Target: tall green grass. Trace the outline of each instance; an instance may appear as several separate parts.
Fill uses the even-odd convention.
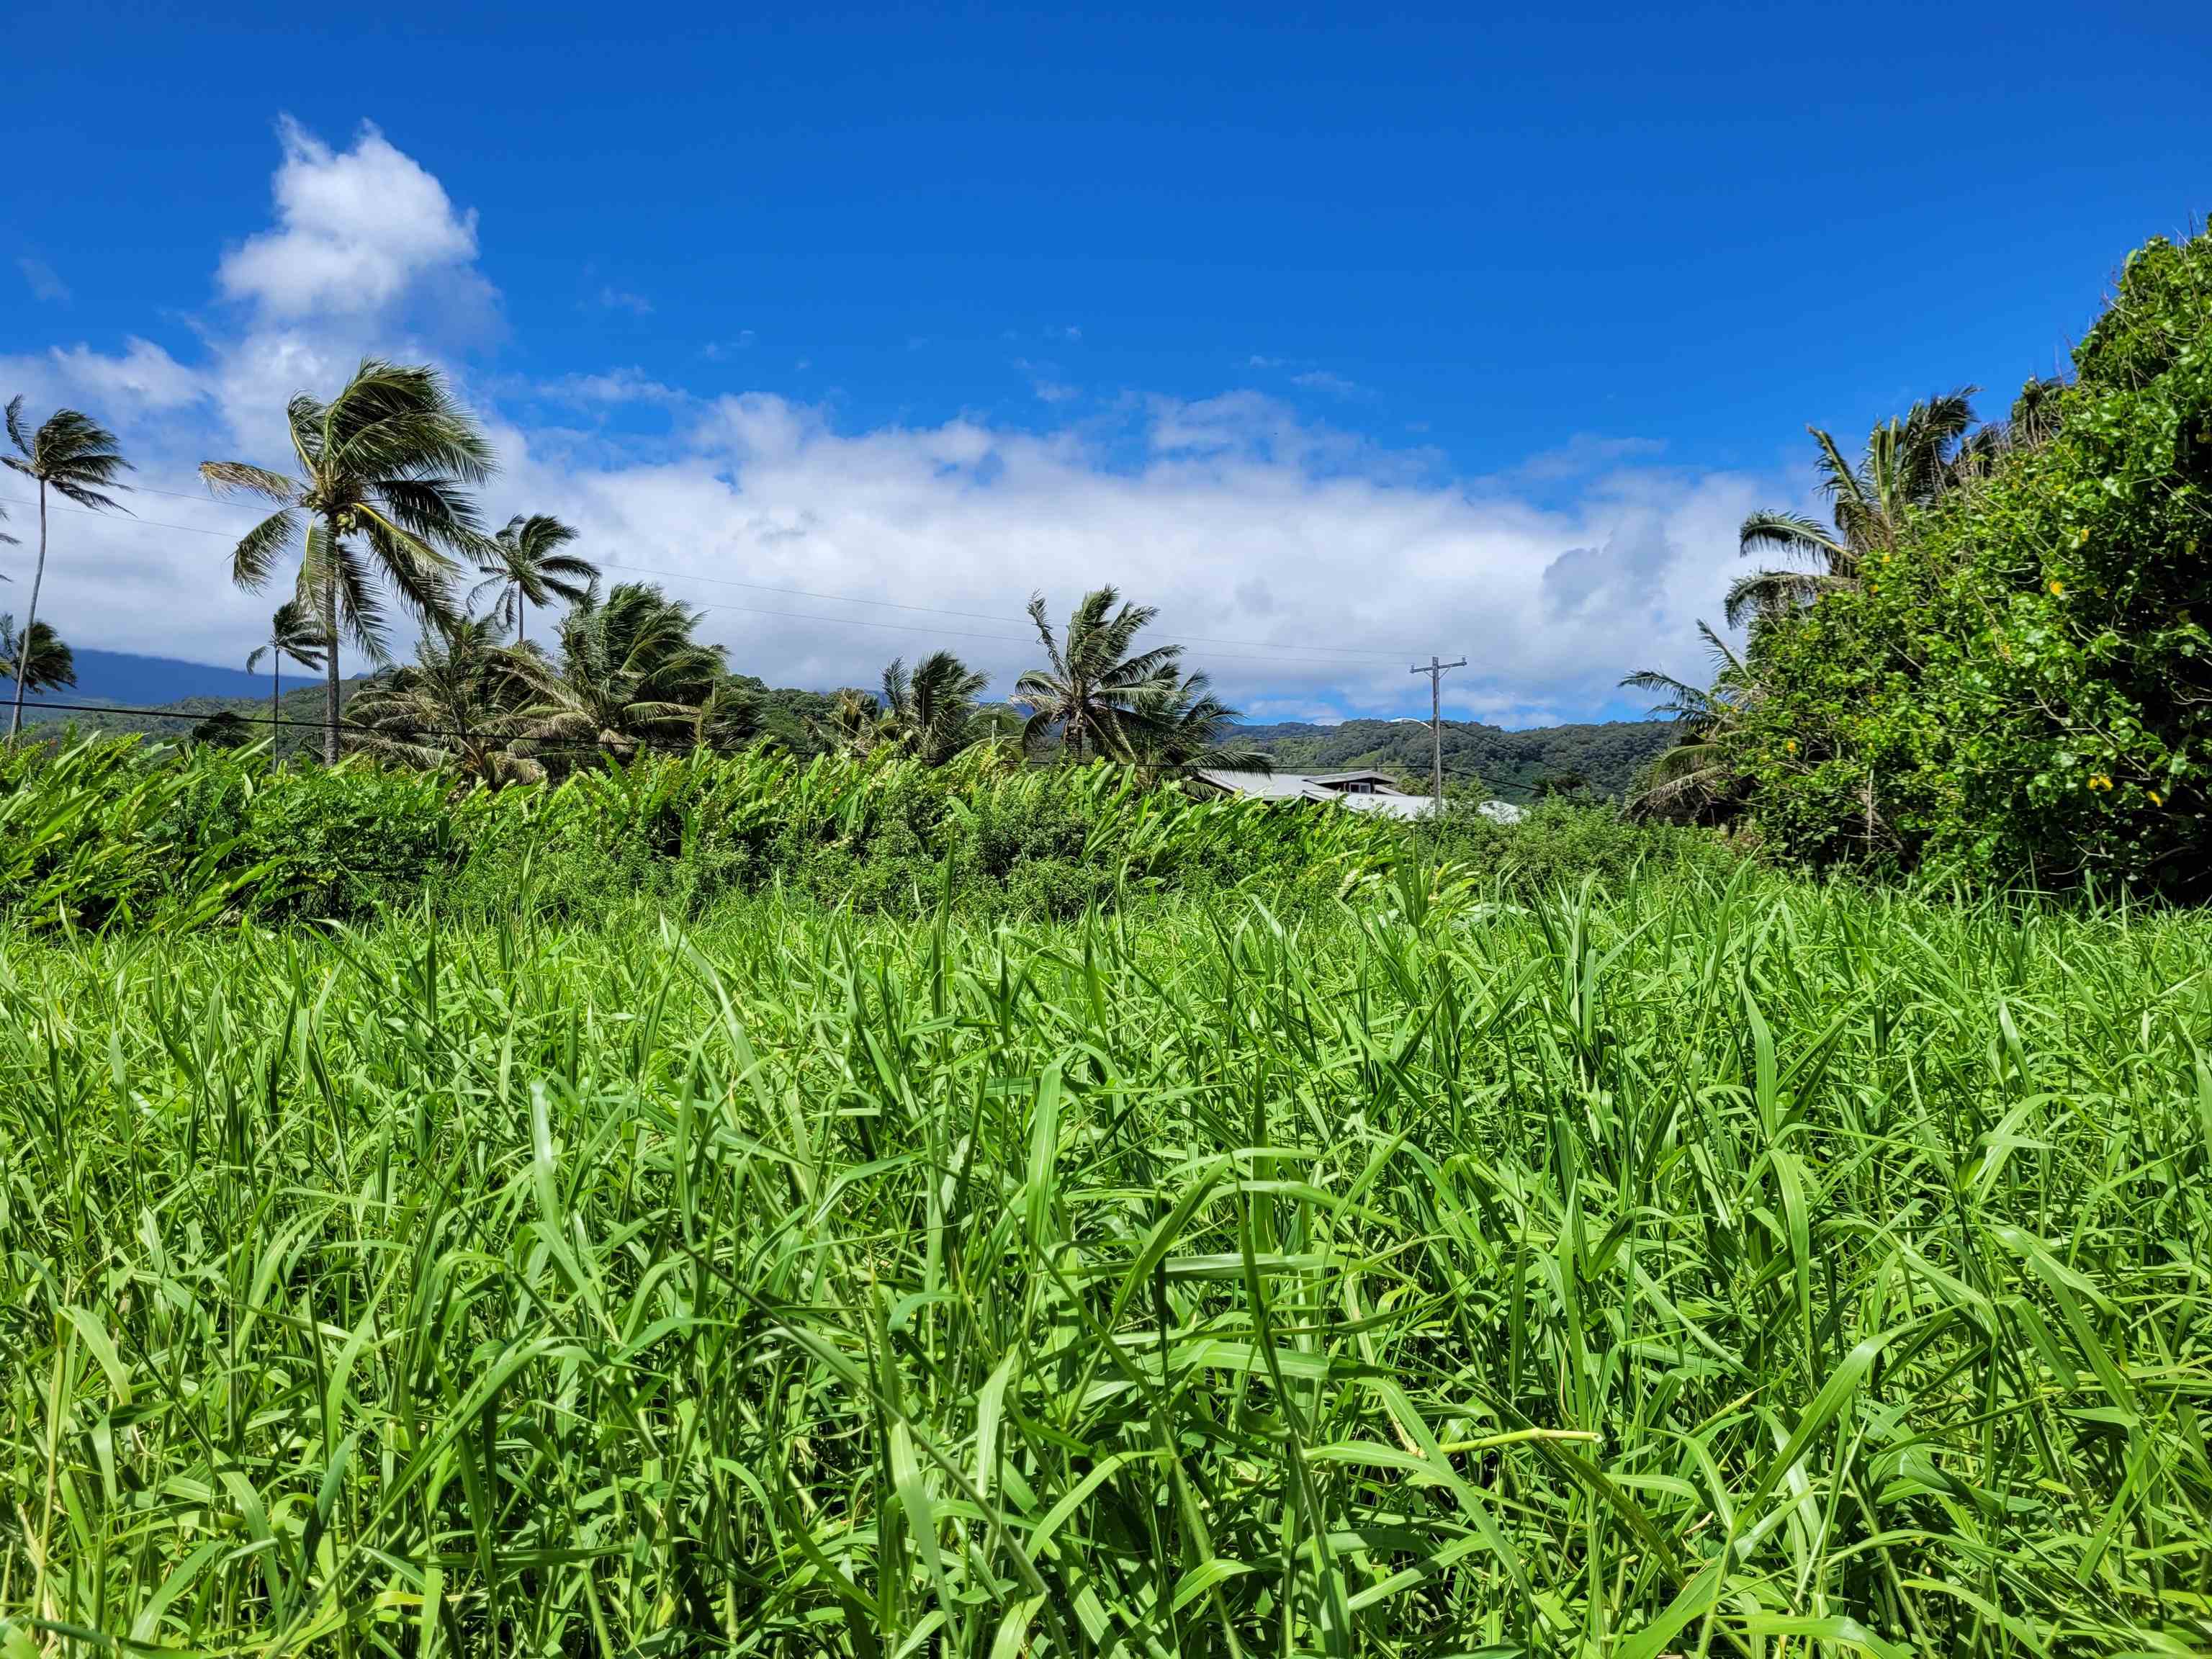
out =
[[[2212,1002],[2205,920],[1936,906],[1887,896],[1674,880],[1523,907],[1413,872],[1296,927],[1237,898],[1053,923],[866,921],[763,896],[705,928],[483,927],[0,944],[0,1388],[7,1402],[0,1470],[0,1650],[520,1654],[1595,1654],[2194,1653],[2212,1641],[2206,1405],[2212,1390]]]

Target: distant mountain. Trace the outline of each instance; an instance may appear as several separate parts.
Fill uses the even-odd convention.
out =
[[[269,676],[176,659],[92,649],[76,650],[76,688],[40,694],[26,705],[26,722],[67,725],[82,732],[186,737],[198,721],[226,711],[260,725],[252,736],[267,736],[270,685]],[[815,723],[827,719],[835,695],[769,686],[752,676],[732,677],[758,697],[761,729],[802,756],[816,752]],[[325,694],[321,678],[286,663],[276,744],[279,753],[314,752],[319,744]],[[363,677],[341,682],[342,702],[367,682]],[[100,705],[96,709],[38,708],[37,704]],[[120,712],[126,708],[164,711],[144,714]]]
[[[48,693],[48,701],[107,702],[142,706],[164,705],[189,696],[267,696],[270,684],[265,674],[251,676],[239,667],[224,667],[180,659],[80,647],[74,651],[77,684],[74,690]],[[287,664],[287,680],[298,677],[299,671]]]
[[[1442,730],[1443,759],[1447,779],[1480,780],[1491,793],[1512,802],[1529,799],[1542,780],[1564,784],[1577,779],[1589,789],[1616,799],[1626,792],[1639,768],[1676,740],[1675,728],[1668,721],[1643,720],[1566,725],[1515,731],[1474,722],[1444,721]],[[1236,736],[1267,751],[1279,769],[1306,772],[1374,769],[1397,774],[1413,787],[1425,787],[1431,770],[1431,733],[1425,720],[1356,720],[1328,726],[1293,722],[1240,726]]]
[[[1640,768],[1676,738],[1671,723],[1646,720],[1566,725],[1515,731],[1474,722],[1446,721],[1442,731],[1446,776],[1465,781],[1478,778],[1492,794],[1516,802],[1531,799],[1540,781],[1582,781],[1590,790],[1615,798],[1625,793]],[[79,682],[75,690],[49,693],[39,701],[161,708],[201,719],[227,709],[247,720],[268,718],[268,677],[187,660],[82,648],[75,653]],[[1267,750],[1283,770],[1323,771],[1370,768],[1392,772],[1417,789],[1426,787],[1431,743],[1425,721],[1358,720],[1331,726],[1290,722],[1240,726],[1236,735]],[[814,725],[828,716],[834,694],[768,686],[751,676],[734,677],[758,696],[763,729],[801,755],[815,752]],[[313,749],[323,709],[321,682],[286,665],[283,719],[302,723],[279,727],[279,750]],[[37,713],[26,708],[27,720],[69,722],[84,730],[185,735],[192,720],[110,714]],[[349,679],[342,694],[349,696],[362,682]]]

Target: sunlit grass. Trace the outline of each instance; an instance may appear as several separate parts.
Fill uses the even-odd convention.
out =
[[[0,945],[0,1231],[5,1237],[0,1601],[15,1646],[371,1653],[1458,1653],[2189,1652],[2212,1640],[2205,1413],[2212,1322],[2212,1000],[2204,918],[2060,915],[1790,889],[1746,873],[1732,890],[1676,880],[1529,910],[1413,879],[1287,930],[1255,902],[1138,909],[1092,924],[862,923],[763,896],[687,936],[647,925]]]

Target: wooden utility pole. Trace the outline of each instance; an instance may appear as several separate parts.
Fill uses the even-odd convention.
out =
[[[1449,663],[1443,662],[1432,654],[1431,665],[1413,665],[1408,672],[1414,675],[1427,674],[1431,679],[1432,705],[1431,729],[1432,739],[1432,817],[1440,818],[1443,808],[1443,793],[1441,748],[1440,684],[1443,673],[1455,668],[1467,665],[1467,659],[1462,659]]]

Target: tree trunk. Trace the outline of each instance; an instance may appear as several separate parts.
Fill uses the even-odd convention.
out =
[[[271,748],[270,759],[272,769],[277,763],[280,735],[281,673],[281,648],[272,641]]]
[[[323,618],[326,650],[325,764],[334,768],[339,760],[340,681],[337,623],[338,570],[337,527],[334,521],[326,526],[326,562]]]
[[[519,647],[525,642],[526,636],[526,599],[518,587],[516,594],[516,607],[518,623],[517,643]]]
[[[40,482],[40,534],[39,552],[29,595],[27,617],[15,669],[15,680],[8,738],[9,747],[14,745],[19,733],[37,617],[37,609],[47,549],[47,519],[46,480],[42,477]]]

